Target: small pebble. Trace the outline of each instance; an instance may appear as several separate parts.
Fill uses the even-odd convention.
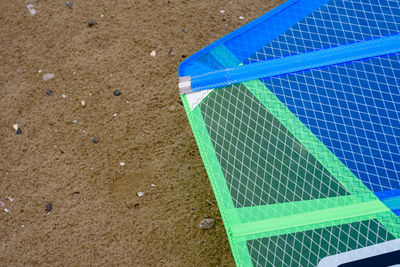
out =
[[[153,50],[150,54],[153,58],[154,57],[156,56],[156,51]]]
[[[77,120],[73,120],[74,125],[76,122],[77,124]]]
[[[168,55],[169,57],[173,56],[173,50],[171,50],[173,49],[169,50]]]
[[[80,194],[80,192],[78,191],[76,191],[72,193],[75,195]]]
[[[187,29],[183,29],[183,32],[186,33],[189,31]]]
[[[223,14],[227,11],[223,10],[218,11],[222,14]]]
[[[65,98],[68,97],[64,94],[60,95],[63,97],[61,98]]]
[[[72,3],[70,1],[66,1],[65,3],[66,7],[71,8],[72,8]]]
[[[151,184],[151,187],[155,187],[155,184]]]
[[[45,207],[46,212],[48,212],[52,211],[53,207],[52,203],[50,202],[46,204]]]
[[[120,163],[120,166],[124,166],[125,164],[122,160]]]
[[[241,20],[244,20],[246,18],[243,16],[239,16],[240,21]]]
[[[8,199],[11,203],[14,199],[10,197],[9,198],[8,196]]]
[[[121,91],[119,90],[115,90],[114,93],[115,96],[117,96],[121,95]]]
[[[81,103],[84,108],[86,105],[86,101],[84,100],[82,100]]]
[[[19,127],[16,131],[17,136],[18,135],[23,133],[22,132],[20,128]]]
[[[56,76],[52,73],[46,73],[48,74],[43,75],[43,81],[47,81],[54,78]]]
[[[84,147],[85,143],[81,143],[81,146]]]
[[[29,11],[32,16],[36,14],[36,10],[34,9],[34,5],[33,4],[29,4],[25,6],[27,7]]]
[[[143,192],[139,192],[137,193],[138,197],[141,197],[145,194]]]
[[[95,25],[96,24],[93,20],[89,20],[88,23],[88,27],[91,27]]]
[[[52,95],[52,91],[50,90],[46,90],[45,92],[48,96]]]
[[[114,118],[117,117],[117,113],[114,113],[113,116]]]
[[[15,130],[18,130],[19,126],[18,128],[18,124],[14,124],[13,127]]]
[[[202,220],[199,225],[199,228],[203,230],[209,229],[213,227],[214,225],[214,221],[215,223],[214,219],[208,218],[206,218]]]
[[[4,208],[4,212],[8,213],[8,209],[6,208]]]
[[[92,138],[92,142],[96,144],[97,142],[98,144],[98,138]]]
[[[137,207],[141,204],[140,203],[136,203],[132,206]]]
[[[100,17],[103,18],[104,18],[104,14],[101,14]]]
[[[39,69],[38,72],[41,73],[42,71],[43,70]]]

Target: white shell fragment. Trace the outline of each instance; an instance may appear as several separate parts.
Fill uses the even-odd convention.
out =
[[[52,73],[48,73],[44,75],[43,76],[43,80],[46,81],[47,81],[54,78],[56,76]]]
[[[84,100],[81,101],[82,106],[86,106],[86,101]]]
[[[156,51],[153,50],[150,54],[153,58],[154,57],[156,56]]]
[[[120,164],[120,166],[124,166],[125,164],[125,162],[121,161]]]
[[[32,16],[36,14],[36,10],[34,9],[34,5],[33,4],[29,4],[25,6],[27,7],[29,11]]]
[[[6,208],[4,208],[4,212],[8,213],[8,209]]]
[[[139,192],[137,193],[138,197],[141,197],[145,194],[143,192]]]
[[[223,14],[227,11],[223,10],[218,11],[222,14]]]
[[[240,21],[241,20],[244,20],[246,18],[243,16],[239,16]]]
[[[17,131],[19,127],[18,128],[18,124],[14,124],[13,127],[16,131]]]

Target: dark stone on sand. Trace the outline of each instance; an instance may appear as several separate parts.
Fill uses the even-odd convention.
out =
[[[96,24],[93,20],[89,20],[88,23],[88,27],[91,27],[95,25]]]
[[[48,90],[46,90],[45,93],[50,96],[51,94],[52,96],[52,91]]]
[[[16,133],[17,135],[22,134],[22,131],[19,127],[16,131]]]
[[[70,1],[66,1],[65,5],[67,6],[65,7],[72,8],[72,3]]]
[[[52,203],[50,202],[46,204],[45,207],[46,212],[48,212],[52,211],[53,207]]]
[[[98,144],[98,138],[92,138],[92,142],[96,144],[97,142]]]
[[[114,93],[115,96],[117,96],[121,95],[121,91],[119,90],[115,90]]]

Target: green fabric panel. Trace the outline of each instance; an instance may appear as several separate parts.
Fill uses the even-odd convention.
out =
[[[344,196],[309,200],[300,201],[266,205],[255,206],[239,208],[230,209],[226,212],[237,214],[240,223],[245,223],[276,218],[283,217],[296,214],[299,214],[331,208],[345,206],[353,204],[360,203],[359,198],[353,195]]]
[[[395,238],[376,220],[366,220],[364,221],[339,225],[312,230],[283,235],[276,236],[248,241],[247,243],[254,266],[301,266],[305,267],[310,266],[316,266],[320,260],[326,256],[332,255],[356,249],[391,240]]]
[[[183,103],[198,147],[207,172],[209,177],[210,182],[214,192],[227,233],[228,238],[236,264],[239,266],[251,266],[251,260],[245,242],[238,242],[233,238],[230,230],[230,226],[238,222],[238,217],[234,214],[229,214],[225,211],[233,208],[233,203],[229,192],[221,169],[217,159],[208,134],[204,124],[204,120],[198,107],[191,111],[187,99],[185,95],[180,95]]]
[[[351,222],[375,218],[378,213],[390,211],[383,203],[378,200],[374,201],[370,201],[331,208],[327,208],[318,210],[280,217],[234,225],[231,229],[234,236],[239,238],[252,239],[256,236],[259,237],[265,237],[273,235],[279,235],[283,233],[289,233],[299,231],[299,230],[319,228],[334,224]]]
[[[217,90],[199,105],[216,154],[222,169],[235,206],[240,207],[263,205],[347,195],[349,193],[332,176],[272,114],[241,84]]]

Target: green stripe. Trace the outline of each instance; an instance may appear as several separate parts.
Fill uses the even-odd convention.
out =
[[[185,108],[194,136],[211,183],[220,211],[227,233],[228,239],[237,265],[244,266],[251,266],[252,264],[250,256],[245,242],[237,242],[233,237],[230,229],[230,225],[239,222],[237,215],[233,213],[230,214],[225,211],[235,208],[224,176],[206,127],[200,110],[198,106],[191,111],[186,95],[180,95]]]
[[[378,200],[374,201],[370,201],[332,208],[297,214],[265,220],[240,224],[231,227],[231,229],[235,238],[249,240],[249,236],[253,239],[275,235],[288,234],[286,233],[298,232],[301,226],[303,232],[306,229],[308,230],[331,226],[334,221],[334,225],[348,223],[375,218],[377,213],[385,212],[389,210],[383,203]]]
[[[253,221],[258,221],[265,220],[277,217],[282,217],[291,215],[295,214],[304,213],[331,208],[350,205],[351,204],[355,204],[360,202],[358,197],[353,195],[349,195],[347,196],[343,196],[326,198],[316,199],[282,203],[238,208],[231,209],[227,210],[228,213],[232,213],[239,217],[240,223],[245,223]]]

